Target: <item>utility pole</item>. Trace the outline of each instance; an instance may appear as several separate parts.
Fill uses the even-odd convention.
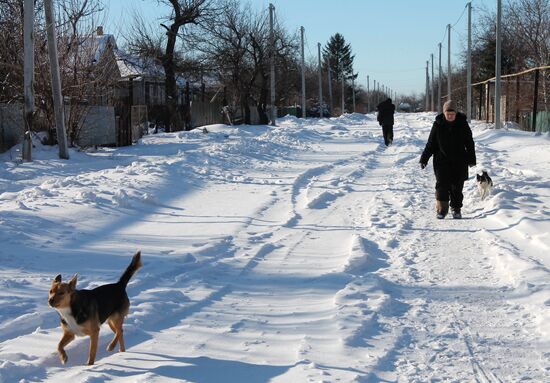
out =
[[[471,16],[472,6],[470,1],[467,5],[468,7],[468,35],[467,50],[468,48],[467,57],[467,118],[468,122],[471,122],[472,108],[472,67],[471,56],[472,34]]]
[[[434,97],[434,56],[432,52],[431,57],[431,81],[430,86],[431,102],[431,106],[430,110],[433,111],[435,110]]]
[[[426,61],[426,85],[425,104],[425,111],[428,111],[429,109],[429,68],[429,61]]]
[[[330,61],[330,57],[327,56],[327,63],[328,81],[329,101],[329,105],[330,111],[332,114],[333,106],[333,100],[332,81],[331,68]]]
[[[59,145],[59,157],[62,159],[69,159],[69,155],[68,151],[65,124],[65,119],[64,110],[59,67],[57,48],[55,26],[54,21],[55,21],[52,3],[52,0],[44,0],[45,19],[46,23],[48,44],[48,50],[52,84],[52,89],[54,104],[54,109],[56,124],[58,147]]]
[[[352,103],[353,107],[352,112],[355,113],[356,106],[355,101],[356,101],[355,98],[354,80],[353,74],[352,75]]]
[[[374,96],[372,102],[373,100],[373,109],[375,109],[377,105],[378,105],[377,100],[376,90],[377,84],[376,80],[373,80],[373,91],[372,91]]]
[[[438,45],[439,51],[439,55],[438,76],[438,84],[437,111],[439,113],[441,113],[442,109],[441,105],[442,87],[442,59],[441,55],[442,49],[442,44],[440,43]]]
[[[369,79],[369,75],[367,75],[367,113],[371,112],[370,111],[370,98]]]
[[[495,126],[496,130],[501,128],[500,104],[501,92],[501,23],[502,13],[501,0],[497,0],[497,9],[496,32],[496,49],[495,72]]]
[[[322,76],[321,55],[321,43],[318,43],[318,54],[319,78],[319,117],[322,118],[324,114],[323,112],[323,108],[322,87]]]
[[[34,111],[34,0],[25,0],[24,7],[24,102],[24,131],[22,149],[22,161],[32,161],[32,143],[31,134],[33,125]]]
[[[269,14],[270,36],[270,77],[271,99],[271,125],[276,127],[276,119],[277,113],[275,103],[275,41],[273,27],[273,15],[275,8],[271,2],[269,8]]]
[[[343,116],[345,109],[345,77],[344,73],[343,64],[342,60],[340,60],[341,84],[341,113]]]
[[[301,102],[302,106],[302,118],[306,118],[306,100],[305,79],[305,64],[304,43],[304,32],[305,30],[303,26],[301,28],[301,76],[302,94],[302,98]]]
[[[447,92],[447,100],[451,99],[451,48],[451,26],[452,25],[448,24],[448,71]]]

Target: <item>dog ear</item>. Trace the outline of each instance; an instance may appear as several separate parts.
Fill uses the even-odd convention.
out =
[[[68,283],[69,287],[74,290],[76,289],[77,279],[77,274],[75,274]]]
[[[56,283],[61,283],[62,279],[62,278],[61,274],[58,274],[54,279],[52,282],[52,285]]]

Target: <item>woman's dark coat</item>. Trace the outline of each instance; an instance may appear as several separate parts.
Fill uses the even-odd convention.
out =
[[[464,181],[468,179],[468,166],[472,166],[476,165],[476,160],[474,144],[471,130],[467,121],[466,115],[457,112],[455,121],[450,122],[445,119],[444,114],[439,114],[436,118],[431,130],[428,141],[421,157],[420,163],[426,165],[431,156],[434,156],[433,163],[435,175],[438,182],[452,183]]]
[[[394,124],[394,118],[395,106],[390,99],[388,99],[377,105],[378,114],[377,119],[380,125],[393,126]]]

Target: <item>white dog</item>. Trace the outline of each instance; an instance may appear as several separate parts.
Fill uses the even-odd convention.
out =
[[[489,195],[492,188],[493,184],[491,177],[488,175],[487,171],[483,170],[481,174],[476,174],[476,179],[480,196],[482,200]]]

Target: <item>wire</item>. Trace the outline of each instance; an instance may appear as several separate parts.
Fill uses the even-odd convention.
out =
[[[453,24],[451,28],[454,28],[460,21],[464,15],[468,5],[468,3],[467,3],[463,10],[462,14],[460,16],[457,21]]]
[[[464,15],[466,10],[469,3],[467,3],[464,8],[462,12],[462,13],[457,20],[451,27],[451,29],[455,29],[454,28],[461,20]],[[444,35],[442,39],[438,44],[442,44],[446,37],[449,29],[448,26],[447,28],[446,26]]]
[[[312,58],[316,57],[315,56],[312,52],[309,44],[307,30],[304,30],[304,45],[306,49],[307,47],[307,52],[308,52],[310,57]]]

